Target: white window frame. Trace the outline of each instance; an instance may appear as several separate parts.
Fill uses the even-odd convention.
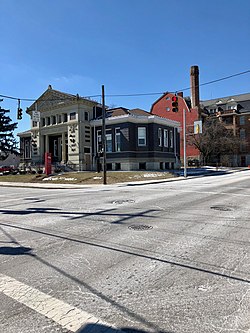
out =
[[[99,147],[102,147],[102,130],[97,130],[96,134],[97,140],[96,139],[97,148],[97,152],[101,152],[100,151]]]
[[[169,144],[170,148],[173,148],[173,130],[170,130],[169,133],[169,138],[170,146]]]
[[[75,111],[74,111],[70,113],[69,116],[69,120],[72,121],[76,120],[77,115]]]
[[[89,112],[88,111],[84,111],[84,121],[89,121]],[[86,120],[86,118],[87,118],[87,119]]]
[[[146,146],[147,142],[146,137],[146,127],[138,127],[137,134],[138,132],[138,146]]]
[[[113,142],[112,133],[113,132],[110,131],[106,132],[106,152],[112,152],[113,150]]]
[[[158,128],[158,141],[159,147],[162,147],[162,128]]]
[[[169,147],[168,136],[168,130],[166,129],[164,129],[164,147]]]
[[[115,151],[117,152],[121,151],[121,137],[120,128],[115,128]]]

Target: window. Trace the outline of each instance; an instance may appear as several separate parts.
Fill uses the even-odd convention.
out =
[[[121,141],[120,128],[115,128],[115,151],[120,151],[121,149]]]
[[[103,131],[99,130],[97,132],[97,152],[100,152],[102,149],[102,132]]]
[[[115,163],[115,170],[121,170],[121,163]]]
[[[90,154],[88,153],[92,152],[90,151],[90,147],[84,147],[84,153]]]
[[[227,105],[227,110],[230,110],[237,109],[237,106],[235,105]]]
[[[142,162],[140,163],[139,164],[139,170],[146,170],[146,162]]]
[[[240,143],[240,151],[242,152],[246,152],[246,145],[243,141],[243,143]]]
[[[76,112],[71,112],[70,115],[70,120],[75,120],[76,118]]]
[[[62,122],[62,116],[61,115],[57,115],[57,122],[58,124]]]
[[[170,147],[173,148],[173,132],[171,129],[169,132],[169,135]]]
[[[41,123],[44,128],[45,125],[45,118],[41,118]]]
[[[56,116],[52,116],[52,123],[53,125],[56,124]]]
[[[67,117],[67,113],[65,113],[61,116],[63,116],[63,122],[67,122],[68,121]]]
[[[32,125],[33,127],[37,127],[38,126],[38,122],[34,121],[33,121]]]
[[[46,117],[46,125],[48,125],[49,127],[50,123],[50,117]]]
[[[138,127],[138,146],[145,146],[146,144],[146,127]]]
[[[240,116],[240,125],[245,125],[245,117],[244,116]]]
[[[240,129],[240,139],[245,139],[246,138],[246,134],[245,129]]]
[[[89,112],[86,112],[85,110],[84,117],[85,121],[89,121]]]
[[[211,109],[208,111],[212,114],[216,113],[216,108],[212,108],[214,109]]]
[[[24,157],[25,159],[29,159],[30,157],[30,140],[25,140],[24,143]]]
[[[160,127],[158,130],[158,143],[161,148],[162,145],[162,130]]]
[[[168,130],[166,129],[164,129],[164,147],[168,147]]]
[[[106,151],[108,152],[112,152],[112,133],[108,133],[107,135],[106,133]]]
[[[112,171],[112,163],[107,163],[106,165],[107,167],[107,171]]]
[[[171,110],[170,107],[166,107],[166,111],[170,111]]]
[[[223,123],[227,125],[229,125],[233,124],[233,117],[226,117],[223,119]]]

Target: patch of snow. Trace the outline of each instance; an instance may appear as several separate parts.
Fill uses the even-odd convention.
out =
[[[153,178],[154,177],[158,177],[163,176],[161,174],[151,173],[147,173],[149,174],[145,174],[142,176],[146,178],[149,177],[147,178],[152,177]]]
[[[65,177],[47,177],[49,178],[44,178],[43,181],[50,181],[57,180],[72,181],[77,180],[77,178],[67,177],[69,178]]]

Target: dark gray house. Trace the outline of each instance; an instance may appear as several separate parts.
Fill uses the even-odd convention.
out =
[[[178,168],[180,165],[180,146],[179,123],[175,121],[153,115],[141,109],[128,109],[121,107],[117,108],[106,110],[106,136],[107,170],[161,170]],[[102,150],[102,118],[91,120],[92,136],[92,140],[93,164],[97,167]]]

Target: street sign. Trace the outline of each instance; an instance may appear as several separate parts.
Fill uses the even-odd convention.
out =
[[[202,122],[201,120],[199,121],[194,121],[194,134],[201,134],[202,132]]]
[[[38,111],[32,111],[32,120],[36,122],[39,122],[40,120],[40,112]]]

